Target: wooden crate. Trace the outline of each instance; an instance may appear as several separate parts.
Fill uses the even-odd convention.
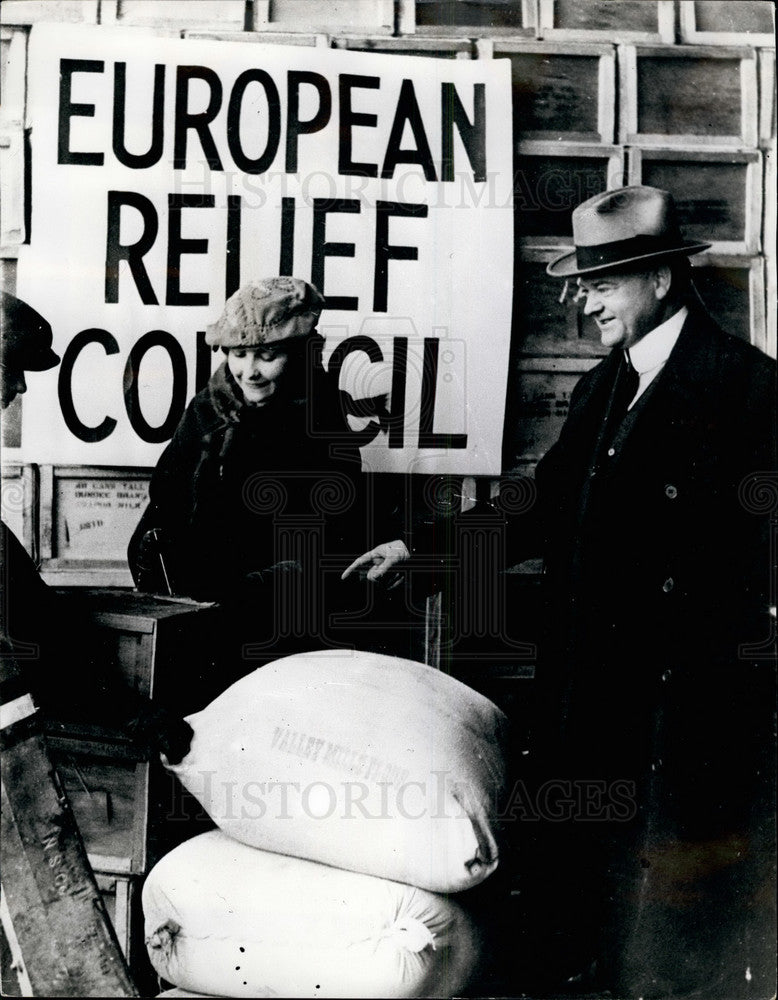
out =
[[[514,178],[515,241],[519,248],[561,248],[572,244],[571,211],[583,201],[605,190],[622,187],[624,174],[624,151],[616,146],[527,141],[517,143]]]
[[[620,47],[621,105],[619,139],[620,143],[644,146],[667,146],[670,142],[680,148],[743,147],[754,148],[757,144],[757,112],[756,51],[750,48],[677,46],[664,47],[624,45]]]
[[[302,4],[295,0],[272,0],[253,4],[253,30],[270,31],[274,30],[335,33],[350,32],[363,32],[391,34],[394,26],[394,12],[392,0],[307,0]]]
[[[221,29],[232,28],[239,31],[245,27],[246,11],[246,0],[100,0],[100,23],[105,24],[117,24],[150,27],[156,29],[179,30],[183,28],[206,27]]]
[[[685,43],[696,44],[718,44],[729,45],[746,43],[757,46],[775,44],[774,25],[774,6],[771,0],[738,0],[737,4],[728,0],[680,0],[679,7],[681,40]]]
[[[712,252],[724,254],[753,254],[760,251],[762,211],[762,156],[758,151],[742,152],[738,151],[722,152],[669,149],[631,149],[629,153],[628,184],[648,184],[672,192],[677,206],[681,228],[687,238],[712,243]]]
[[[545,38],[576,40],[631,41],[673,43],[675,39],[675,18],[674,3],[669,0],[621,0],[617,4],[610,0],[540,0],[538,36]]]
[[[503,465],[506,470],[524,472],[531,469],[557,440],[568,411],[570,398],[573,388],[583,373],[595,365],[599,358],[536,357],[522,357],[514,362],[509,373],[506,419],[503,441],[504,460]]]
[[[565,282],[546,273],[546,265],[562,251],[524,249],[516,259],[514,281],[514,309],[512,333],[512,349],[516,358],[563,357],[598,358],[608,353],[602,345],[596,324],[591,317],[585,317],[575,301],[572,288],[565,291]]]
[[[144,468],[111,468],[80,466],[45,466],[40,469],[40,541],[41,573],[46,582],[56,586],[118,586],[131,587],[133,583],[126,557],[128,543],[145,507],[151,471]]]
[[[764,263],[764,258],[735,256],[705,252],[692,258],[694,280],[707,309],[724,330],[752,343],[759,348],[770,353],[767,336]]]
[[[603,143],[613,143],[615,128],[615,52],[611,46],[578,43],[556,44],[545,42],[518,42],[490,39],[477,42],[478,58],[508,58],[511,63],[514,140],[518,142],[528,140]]]
[[[92,868],[96,874],[121,945],[138,985],[153,987],[153,976],[145,953],[140,897],[143,878],[160,857],[174,846],[210,825],[199,808],[157,759],[148,760],[126,734],[106,723],[104,707],[98,702],[63,706],[58,717],[47,720],[47,742],[61,782],[67,794]],[[183,599],[164,600],[131,592],[96,590],[62,593],[79,644],[70,670],[112,670],[126,688],[166,701],[181,716],[201,707],[219,685],[216,677],[208,693],[198,697],[198,680],[212,670],[211,652],[216,648],[218,610]]]
[[[534,37],[536,32],[537,16],[537,0],[514,0],[510,3],[492,2],[484,0],[474,3],[470,0],[398,0],[398,29],[401,34],[434,35],[499,36],[504,35]]]
[[[2,9],[2,20],[5,25],[28,25],[49,21],[69,23],[97,23],[99,0],[3,0]]]

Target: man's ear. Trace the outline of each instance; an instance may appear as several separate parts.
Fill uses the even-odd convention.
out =
[[[655,289],[655,295],[658,300],[663,300],[668,294],[670,290],[672,282],[672,272],[670,266],[664,265],[657,268],[654,273]]]

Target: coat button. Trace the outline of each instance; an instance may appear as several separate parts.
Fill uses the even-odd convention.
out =
[[[607,452],[607,453],[609,457],[613,457],[615,454],[615,448],[611,447],[610,447]]]
[[[672,484],[667,484],[664,491],[667,498],[671,499],[675,499],[678,495],[678,491],[676,487]]]
[[[665,593],[669,593],[674,587],[674,581],[672,577],[668,577],[663,583],[662,588]]]

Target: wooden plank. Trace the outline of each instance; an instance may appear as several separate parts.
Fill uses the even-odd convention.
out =
[[[2,492],[2,519],[13,532],[34,561],[38,561],[37,510],[36,481],[33,467],[16,463],[8,464],[4,463],[2,469],[2,480],[0,484]]]
[[[776,136],[776,88],[775,65],[775,49],[764,49],[759,51],[759,139],[760,145],[767,146],[774,145]]]
[[[0,242],[3,246],[20,245],[25,242],[24,191],[24,130],[21,124],[0,125]]]
[[[2,977],[2,996],[33,996],[31,984],[25,968],[21,948],[12,925],[4,894],[0,885],[0,938],[3,944],[2,959],[3,964],[0,970]]]
[[[776,278],[776,264],[775,241],[778,224],[778,171],[776,167],[776,149],[774,144],[764,152],[764,176],[765,208],[763,220],[763,244],[767,249],[764,278],[766,287],[766,318],[764,350],[774,358],[778,352],[778,333],[777,329],[778,319],[776,305],[778,298],[778,282]]]
[[[24,122],[26,101],[26,54],[28,33],[23,29],[4,26],[0,30],[0,94],[2,98],[0,105],[0,121],[4,124]]]
[[[0,766],[2,777],[2,798],[0,851],[5,912],[29,982],[31,996],[109,997],[137,996],[91,869],[69,805],[54,771],[31,698],[12,690],[6,695],[9,686],[23,690],[24,685],[7,650],[3,649],[3,750]],[[28,706],[17,708],[26,699]]]
[[[391,54],[412,55],[441,58],[471,58],[472,48],[470,41],[461,39],[421,38],[417,37],[398,38],[356,36],[333,39],[333,47],[344,49],[377,52]]]
[[[54,533],[53,528],[53,465],[41,465],[39,469],[40,485],[39,531],[40,557],[42,565],[52,558],[53,553],[52,549]]]
[[[307,34],[293,32],[271,31],[228,31],[196,28],[194,29],[184,29],[181,35],[185,38],[221,41],[234,41],[255,44],[268,44],[302,46],[314,47],[317,43],[317,36],[311,33]]]

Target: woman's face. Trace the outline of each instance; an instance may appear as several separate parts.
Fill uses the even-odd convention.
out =
[[[258,406],[265,404],[278,390],[288,363],[288,355],[283,346],[271,345],[264,345],[259,347],[231,348],[227,349],[227,365],[232,375],[243,394],[245,400],[249,405]]]

